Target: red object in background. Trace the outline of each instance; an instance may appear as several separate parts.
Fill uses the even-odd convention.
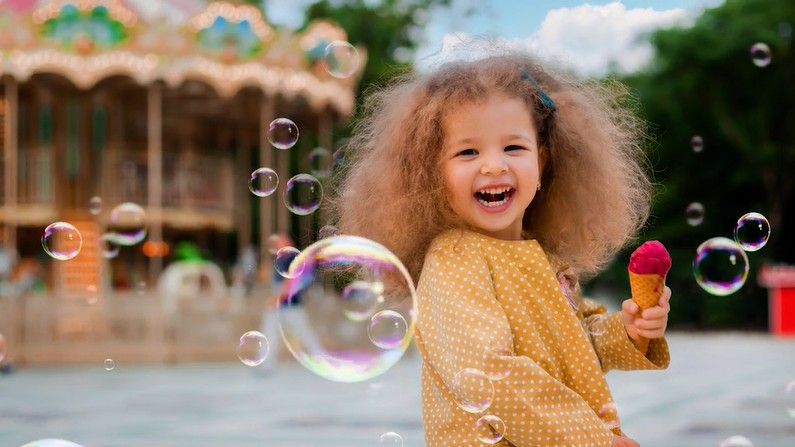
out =
[[[762,286],[768,288],[769,320],[769,328],[772,335],[783,337],[795,337],[795,266],[779,265],[764,265],[758,276],[758,283]]]

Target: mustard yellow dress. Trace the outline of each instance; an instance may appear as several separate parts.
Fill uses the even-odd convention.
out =
[[[610,370],[666,369],[670,359],[666,339],[651,340],[646,355],[637,350],[627,335],[618,312],[607,317],[605,308],[576,295],[576,284],[566,271],[553,268],[537,240],[504,241],[469,231],[453,230],[436,237],[428,252],[418,285],[418,316],[416,340],[423,359],[422,374],[423,417],[427,447],[483,446],[480,438],[493,441],[504,435],[497,445],[524,447],[610,447],[615,435],[621,433],[615,408],[604,374]],[[478,419],[488,415],[500,418],[505,429],[493,418]]]

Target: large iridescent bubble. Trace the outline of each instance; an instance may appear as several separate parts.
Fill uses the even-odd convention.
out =
[[[305,248],[290,266],[291,271],[280,292],[279,321],[286,346],[299,363],[318,376],[339,382],[360,382],[380,375],[394,365],[403,355],[409,345],[416,320],[416,291],[407,270],[396,256],[382,245],[370,240],[355,236],[339,235],[323,239]],[[364,307],[355,309],[356,318],[351,318],[351,298],[352,290],[376,294],[371,300],[368,296]]]

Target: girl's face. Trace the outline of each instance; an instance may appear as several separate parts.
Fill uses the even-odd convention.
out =
[[[444,117],[443,126],[445,138],[441,162],[449,203],[456,214],[476,230],[491,237],[508,240],[521,240],[522,220],[525,210],[533,200],[539,183],[540,171],[536,132],[529,110],[521,100],[496,93],[483,102],[473,102],[461,105],[450,112]]]

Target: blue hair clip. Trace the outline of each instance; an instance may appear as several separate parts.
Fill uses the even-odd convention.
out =
[[[527,69],[522,68],[522,78],[530,83],[536,91],[541,102],[543,106],[551,112],[556,110],[556,105],[554,101],[542,90],[540,86],[536,81],[530,74]]]

